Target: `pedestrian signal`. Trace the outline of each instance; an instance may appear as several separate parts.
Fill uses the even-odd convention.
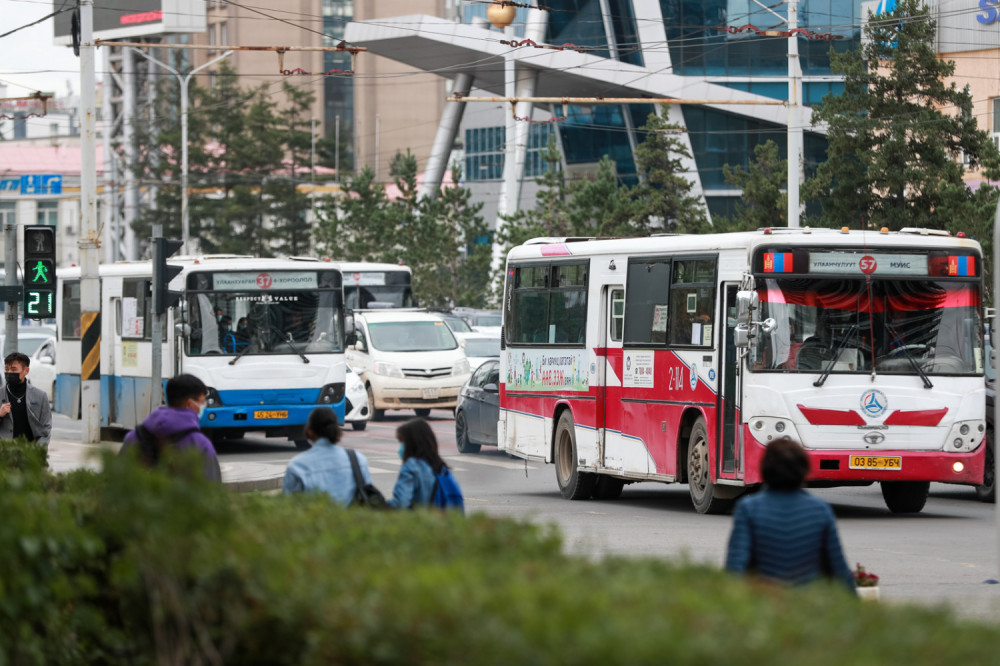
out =
[[[37,320],[55,318],[56,273],[55,228],[51,226],[25,226],[23,235],[24,253],[24,313],[26,317]]]

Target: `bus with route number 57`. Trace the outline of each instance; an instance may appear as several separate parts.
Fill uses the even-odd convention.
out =
[[[985,408],[981,248],[976,241],[934,230],[866,231],[804,228],[739,233],[618,239],[535,239],[513,248],[508,254],[504,289],[498,440],[500,448],[518,457],[554,463],[560,493],[567,499],[618,498],[625,484],[642,481],[687,483],[694,506],[701,513],[725,512],[740,495],[761,483],[760,461],[768,443],[785,435],[802,443],[811,459],[810,486],[879,485],[886,504],[893,513],[920,512],[932,481],[980,485],[984,472]]]

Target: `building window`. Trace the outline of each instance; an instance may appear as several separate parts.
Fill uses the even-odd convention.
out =
[[[219,25],[219,36],[218,45],[223,46],[228,45],[228,26],[227,22],[221,22]]]
[[[465,177],[467,181],[475,181],[498,180],[502,178],[504,162],[505,136],[505,127],[470,128],[466,130],[466,140]]]
[[[37,205],[37,225],[58,226],[58,201],[40,201]]]
[[[13,202],[0,202],[0,226],[7,225],[12,225],[16,224],[16,204]]]

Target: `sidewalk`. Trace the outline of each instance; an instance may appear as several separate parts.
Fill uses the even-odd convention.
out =
[[[263,491],[281,489],[285,466],[256,462],[221,462],[222,484],[228,489],[235,492]],[[106,441],[94,445],[64,440],[52,439],[49,445],[49,468],[57,474],[79,469],[99,470],[100,466],[99,453],[105,451],[117,452],[122,444]]]

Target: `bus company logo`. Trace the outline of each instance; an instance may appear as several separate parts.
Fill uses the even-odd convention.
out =
[[[690,367],[690,387],[692,391],[697,388],[698,374],[698,367],[696,363],[692,363]]]
[[[630,356],[626,356],[625,363],[625,367],[626,371],[630,371],[631,369],[631,358]]]
[[[258,288],[263,289],[267,289],[271,287],[273,283],[273,278],[267,273],[262,273],[257,276],[256,281]]]
[[[864,255],[859,262],[859,267],[862,273],[869,275],[875,272],[877,268],[877,262],[875,258],[869,255]]]
[[[884,414],[887,408],[887,399],[884,393],[876,389],[872,389],[862,394],[860,402],[861,408],[865,415],[871,418],[875,418]]]

